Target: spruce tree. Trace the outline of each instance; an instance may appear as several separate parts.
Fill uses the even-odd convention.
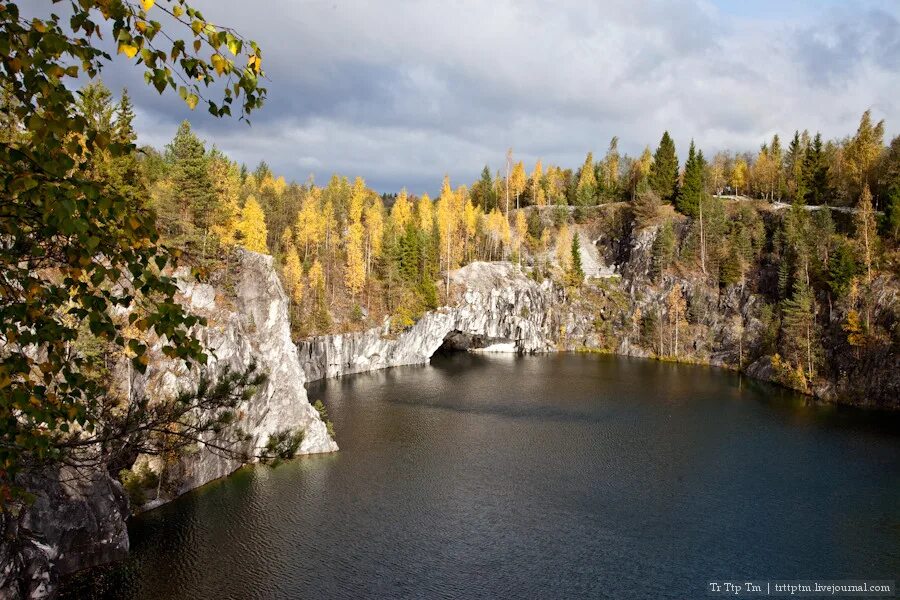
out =
[[[127,88],[123,88],[121,98],[115,113],[115,133],[116,141],[128,144],[134,143],[137,137],[133,127],[134,113],[133,106],[128,93]]]
[[[579,234],[576,232],[572,238],[571,251],[571,266],[568,275],[570,285],[574,287],[579,286],[584,281],[585,275],[583,269],[580,248]]]
[[[659,146],[654,154],[654,159],[650,171],[650,182],[653,189],[663,201],[671,203],[677,197],[678,175],[678,161],[674,143],[667,130],[662,136]]]
[[[812,205],[818,205],[825,204],[828,196],[828,166],[821,135],[818,131],[805,155],[804,161],[805,187],[805,203]]]
[[[683,184],[681,188],[678,192],[677,201],[677,207],[680,212],[689,216],[694,217],[698,216],[699,209],[700,197],[703,192],[704,160],[702,156],[702,152],[698,154],[695,150],[695,146],[692,139],[690,146],[688,158],[686,163]]]

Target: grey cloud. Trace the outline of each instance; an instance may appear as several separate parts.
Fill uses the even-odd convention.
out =
[[[303,180],[312,169],[322,182],[334,171],[361,176],[380,190],[436,191],[445,172],[457,183],[474,181],[485,162],[499,167],[509,145],[530,167],[537,158],[576,167],[589,149],[602,154],[611,136],[619,135],[622,150],[635,154],[658,141],[663,129],[670,129],[683,156],[692,137],[708,152],[727,147],[737,150],[754,149],[776,130],[786,135],[796,127],[820,128],[827,137],[849,133],[864,108],[875,107],[893,128],[900,117],[897,98],[900,40],[896,6],[871,4],[848,20],[842,11],[814,12],[790,23],[728,15],[706,0],[659,0],[556,3],[536,0],[335,2],[287,0],[260,5],[233,0],[199,0],[198,5],[210,19],[235,26],[262,45],[270,95],[266,107],[252,118],[252,127],[186,110],[175,97],[160,98],[145,86],[134,68],[116,63],[103,76],[112,87],[129,86],[139,110],[140,138],[158,145],[170,139],[179,120],[189,117],[201,134],[234,157],[251,165],[263,159],[288,177]]]

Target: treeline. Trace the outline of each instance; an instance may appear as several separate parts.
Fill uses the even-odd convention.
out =
[[[262,162],[252,171],[203,143],[185,122],[165,149],[142,148],[138,175],[130,185],[149,194],[163,236],[197,264],[220,259],[233,244],[274,255],[290,298],[297,335],[302,336],[380,323],[388,315],[394,327],[403,327],[447,299],[450,271],[473,260],[523,260],[537,277],[550,275],[571,288],[583,279],[571,221],[610,219],[599,206],[622,202],[619,221],[605,224],[608,235],[625,237],[631,228],[659,224],[652,251],[654,278],[673,272],[696,272],[716,286],[753,285],[771,298],[772,347],[794,365],[802,363],[808,377],[822,364],[821,335],[810,323],[828,323],[820,307],[853,307],[847,327],[874,330],[866,303],[867,286],[873,281],[885,249],[897,243],[900,196],[900,141],[883,146],[883,123],[874,124],[865,112],[855,135],[835,143],[798,133],[782,155],[777,136],[753,158],[720,152],[710,161],[692,144],[684,166],[679,163],[672,138],[665,132],[655,153],[647,149],[638,160],[619,155],[615,138],[604,158],[596,163],[590,153],[577,171],[538,162],[530,173],[508,153],[505,172],[492,173],[487,166],[473,185],[453,187],[446,176],[436,199],[406,193],[379,195],[361,180],[335,175],[325,184],[286,182]],[[87,112],[130,134],[129,107],[94,89],[84,94]],[[766,198],[792,200],[794,206],[773,221],[757,206],[720,197],[730,191]],[[853,205],[857,213],[841,225],[828,210],[804,210],[803,204]],[[876,213],[876,196],[880,198],[886,214]]]

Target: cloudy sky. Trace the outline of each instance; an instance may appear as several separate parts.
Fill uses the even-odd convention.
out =
[[[136,99],[140,140],[160,147],[172,138],[179,120],[189,118],[201,135],[234,158],[252,167],[262,159],[289,179],[304,180],[311,173],[323,184],[332,172],[363,176],[378,191],[394,191],[405,185],[412,192],[436,192],[445,173],[456,183],[474,182],[485,164],[500,168],[507,146],[531,168],[535,160],[576,167],[589,149],[602,156],[612,135],[620,136],[620,149],[633,155],[657,143],[664,128],[671,132],[683,157],[692,136],[708,154],[720,149],[753,150],[776,131],[789,136],[796,129],[820,130],[829,138],[851,134],[865,108],[886,121],[889,136],[900,132],[900,4],[894,0],[873,1],[781,0],[625,0],[544,2],[536,0],[255,0],[194,0],[210,21],[233,26],[262,45],[270,99],[249,127],[234,120],[215,121],[199,109],[192,113],[174,95],[159,97],[140,80],[138,70],[118,62],[103,74],[111,88],[127,85]]]

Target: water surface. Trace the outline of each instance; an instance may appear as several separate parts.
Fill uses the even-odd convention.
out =
[[[402,368],[311,384],[309,397],[324,399],[336,427],[340,453],[296,460],[277,468],[246,469],[132,521],[132,559],[106,582],[108,596],[117,598],[474,598],[589,597],[627,599],[704,597],[704,582],[717,579],[895,578],[900,572],[900,426],[890,417],[810,405],[798,396],[720,370],[596,356],[568,355],[520,357],[464,355],[436,358],[431,366]]]

